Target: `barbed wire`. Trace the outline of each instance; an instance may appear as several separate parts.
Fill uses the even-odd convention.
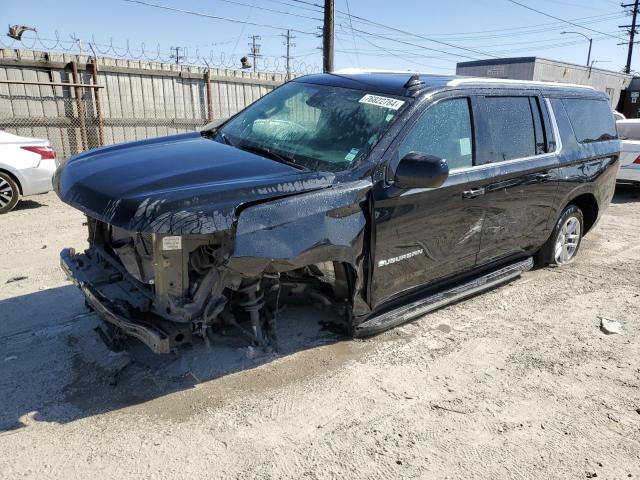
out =
[[[0,35],[0,48],[20,48],[32,50],[40,50],[79,54],[88,54],[92,46],[96,54],[107,57],[154,62],[174,63],[176,59],[174,51],[178,48],[179,63],[188,66],[205,66],[209,68],[234,69],[239,69],[243,55],[230,54],[210,49],[207,55],[202,53],[199,46],[190,51],[189,47],[173,47],[168,51],[163,50],[159,43],[154,47],[148,47],[145,42],[140,43],[138,48],[133,47],[127,38],[124,46],[117,45],[111,36],[108,43],[98,42],[93,35],[91,41],[83,40],[71,34],[68,40],[61,36],[56,29],[53,38],[42,38],[37,32],[20,40],[13,39],[7,40]],[[260,58],[255,70],[262,72],[286,73],[286,60],[280,56],[265,55]],[[300,74],[320,72],[320,65],[296,59],[294,54],[290,62],[290,68],[293,73]],[[226,41],[213,43],[204,46],[214,46],[223,45],[235,42],[238,37]]]

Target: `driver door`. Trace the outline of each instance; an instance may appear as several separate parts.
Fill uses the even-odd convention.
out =
[[[373,192],[375,226],[373,254],[374,260],[371,290],[371,307],[375,308],[409,290],[447,278],[473,268],[479,251],[483,220],[483,199],[473,196],[466,171],[474,165],[475,145],[471,97],[450,97],[437,100],[412,119],[389,150],[387,160],[389,166],[387,184],[379,181]],[[402,189],[389,182],[401,158],[411,151],[433,155],[447,160],[450,170],[449,178],[439,188],[418,188]]]

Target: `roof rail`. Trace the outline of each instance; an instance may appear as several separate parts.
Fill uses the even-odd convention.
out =
[[[534,85],[542,87],[561,87],[582,88],[592,90],[596,90],[595,88],[587,85],[583,85],[568,83],[524,80],[504,79],[477,77],[461,77],[448,81],[447,86],[456,86],[471,83],[514,84],[523,84]]]

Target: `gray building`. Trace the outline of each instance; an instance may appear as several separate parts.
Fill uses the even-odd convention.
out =
[[[519,57],[462,62],[457,64],[456,72],[458,75],[522,80],[543,81],[587,85],[607,93],[611,99],[611,105],[615,108],[618,103],[621,91],[628,87],[632,79],[632,75],[618,72],[536,57]]]

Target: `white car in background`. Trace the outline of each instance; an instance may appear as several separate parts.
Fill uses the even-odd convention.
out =
[[[622,146],[620,159],[622,164],[617,177],[618,182],[623,183],[632,183],[640,186],[640,119],[625,119],[616,121],[619,138],[621,139]]]
[[[45,193],[52,190],[52,177],[58,165],[55,152],[51,147],[49,140],[17,136],[0,130],[0,214],[8,212],[14,208],[21,197]]]

